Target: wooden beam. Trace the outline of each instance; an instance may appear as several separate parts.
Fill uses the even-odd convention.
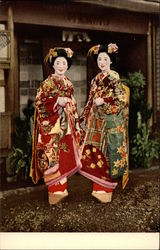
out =
[[[93,5],[102,6],[105,8],[112,8],[117,9],[130,11],[135,12],[152,14],[157,15],[159,15],[160,7],[160,1],[153,1],[135,0],[72,0],[75,2],[83,3],[87,3]]]
[[[12,6],[14,17],[14,23],[21,24],[43,25],[48,26],[57,27],[65,29],[69,29],[70,28],[74,29],[91,30],[95,30],[113,32],[118,32],[132,34],[138,34],[147,35],[147,17],[142,13],[133,13],[125,11],[121,11],[108,8],[104,8],[101,6],[96,6],[92,4],[85,4],[73,2],[68,2],[61,4],[54,4],[50,2],[46,4],[47,3],[36,1],[31,2],[28,5],[28,1],[23,1],[23,6],[20,1],[15,2]]]

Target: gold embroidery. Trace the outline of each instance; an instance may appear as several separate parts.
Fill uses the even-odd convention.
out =
[[[114,160],[114,165],[115,167],[119,167],[121,163],[121,161],[119,160],[115,161]]]
[[[97,164],[101,169],[104,163],[102,160],[99,160],[97,163]]]
[[[109,170],[107,168],[106,173],[107,174],[109,175]]]
[[[91,163],[90,167],[93,169],[97,166],[93,163]]]
[[[96,148],[94,146],[92,149],[93,152],[96,152]]]
[[[120,162],[120,166],[121,168],[124,167],[125,163],[125,159],[122,159]]]
[[[85,151],[86,155],[89,155],[91,153],[90,149],[88,149]]]
[[[85,160],[86,159],[86,155],[82,155],[82,159]]]
[[[121,147],[117,148],[117,153],[121,154],[125,151],[124,150],[123,146],[119,146]]]
[[[115,175],[119,172],[118,171],[117,169],[113,169],[112,172],[113,175]]]

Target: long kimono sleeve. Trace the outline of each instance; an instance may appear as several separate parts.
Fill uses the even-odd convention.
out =
[[[54,110],[54,105],[56,104],[58,97],[58,92],[56,92],[52,89],[53,90],[47,89],[46,88],[48,87],[46,82],[43,82],[37,92],[37,95],[35,101],[35,105],[37,109],[42,116],[42,117],[46,117],[48,113],[52,113]],[[46,91],[47,90],[49,91]]]
[[[111,80],[108,85],[107,91],[108,92],[103,95],[105,95],[104,100],[105,103],[107,108],[106,113],[109,114],[117,114],[126,106],[127,100],[126,93],[121,82],[120,78],[118,73],[114,71],[114,73],[112,70],[111,76]]]
[[[37,149],[38,133],[38,126],[39,118],[37,109],[35,109],[34,118],[34,124],[33,135],[32,152],[32,157],[30,171],[30,176],[32,179],[33,183],[35,183],[36,184],[42,177],[43,176],[39,169],[37,167],[38,163],[37,162]]]
[[[46,81],[45,81],[43,82],[42,82],[40,87],[37,91],[37,94],[35,100],[35,105],[34,124],[33,134],[32,153],[32,158],[31,162],[30,175],[32,179],[32,181],[36,184],[43,176],[43,175],[37,166],[38,166],[37,155],[37,145],[38,141],[39,127],[40,121],[42,121],[48,117],[49,113],[53,113],[53,107],[56,102],[58,98],[56,94],[53,98],[51,95],[53,93],[49,91],[51,89],[48,89],[48,91],[44,91],[48,88],[48,85],[46,83]],[[55,114],[54,116],[50,116],[51,118],[49,119],[55,120],[54,123],[55,123],[57,118]],[[53,121],[52,122],[53,125]]]
[[[95,79],[92,79],[90,92],[89,95],[88,101],[81,115],[80,120],[82,121],[86,121],[88,116],[93,103],[93,100],[96,88]]]

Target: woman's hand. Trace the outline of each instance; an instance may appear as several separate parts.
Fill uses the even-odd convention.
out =
[[[103,105],[104,103],[104,99],[100,97],[99,97],[94,100],[94,104],[97,106]]]
[[[63,106],[61,107],[65,107],[66,103],[70,102],[70,98],[66,97],[58,97],[58,105]]]
[[[57,106],[58,105],[62,107],[66,107],[64,106],[71,101],[71,99],[67,97],[58,97],[58,98],[53,108],[54,111]]]

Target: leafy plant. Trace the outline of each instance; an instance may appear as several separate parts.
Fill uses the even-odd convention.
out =
[[[32,154],[32,133],[34,110],[33,101],[29,100],[26,107],[23,110],[24,117],[23,118],[19,117],[17,117],[15,121],[16,123],[15,133],[13,139],[13,148],[12,152],[9,156],[8,159],[10,167],[7,172],[12,172],[12,174],[15,174],[20,175],[23,171],[25,179],[27,179],[28,178],[31,160]]]
[[[141,123],[143,124],[139,124],[138,129],[136,134],[133,138],[131,142],[131,151],[132,161],[136,167],[145,167],[149,168],[151,165],[153,157],[154,158],[158,159],[159,157],[159,145],[160,147],[159,141],[150,137],[150,132],[148,128],[147,127],[146,123]]]
[[[132,73],[128,73],[128,78],[124,79],[125,83],[129,86],[130,90],[130,102],[129,125],[130,151],[130,162],[131,166],[138,167],[150,167],[152,162],[153,157],[158,159],[159,155],[159,142],[157,139],[151,138],[151,131],[149,127],[149,120],[152,114],[152,109],[145,99],[145,88],[146,84],[144,76],[141,72],[136,72]]]
[[[30,163],[31,157],[30,159],[30,155],[28,158],[28,155],[22,150],[18,148],[14,148],[13,146],[13,151],[11,155],[9,157],[9,159],[8,157],[10,163],[12,167],[12,170],[14,174],[18,174],[18,176],[20,172],[24,169],[25,177],[26,180],[28,177],[28,172],[29,168],[28,167]]]
[[[132,102],[133,102],[137,103],[135,102],[140,101],[142,100],[142,96],[144,96],[144,88],[146,84],[145,81],[145,79],[142,73],[139,71],[140,72],[128,73],[128,77],[125,80],[126,84],[130,87]]]

